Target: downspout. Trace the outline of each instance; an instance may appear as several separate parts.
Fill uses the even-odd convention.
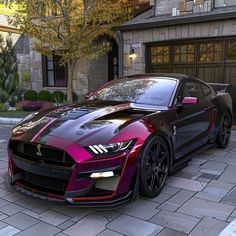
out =
[[[123,55],[124,49],[123,51],[124,47],[124,41],[122,31],[118,30],[117,32],[118,44],[118,64],[119,70],[118,68],[119,76],[120,77],[122,77],[124,74],[124,66]]]

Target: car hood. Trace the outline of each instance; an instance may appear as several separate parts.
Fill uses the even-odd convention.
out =
[[[49,140],[55,137],[65,140],[69,143],[73,142],[81,146],[97,144],[98,142],[101,144],[106,143],[125,127],[131,123],[138,120],[147,115],[168,109],[166,107],[154,106],[123,102],[107,101],[87,101],[80,104],[74,104],[66,106],[48,109],[41,112],[31,119],[20,124],[13,129],[13,138],[20,139],[29,142],[34,142],[47,144]]]

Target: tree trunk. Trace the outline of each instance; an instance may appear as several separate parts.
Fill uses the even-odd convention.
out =
[[[76,72],[76,68],[77,60],[70,60],[68,63],[68,75],[67,92],[67,102],[73,102],[73,81],[75,78],[76,73],[74,72]]]

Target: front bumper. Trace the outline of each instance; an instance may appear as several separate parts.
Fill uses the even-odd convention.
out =
[[[10,182],[19,190],[24,193],[43,199],[58,201],[67,204],[74,204],[82,206],[103,207],[115,207],[121,204],[129,202],[136,198],[136,183],[137,157],[136,151],[110,158],[95,160],[80,162],[78,160],[78,156],[73,156],[68,149],[67,151],[74,160],[74,164],[71,166],[57,166],[46,163],[44,161],[26,160],[25,156],[14,152],[13,148],[9,144],[9,174]],[[115,177],[95,180],[90,178],[92,172],[113,171],[116,173]],[[85,154],[85,150],[81,150],[77,152]]]

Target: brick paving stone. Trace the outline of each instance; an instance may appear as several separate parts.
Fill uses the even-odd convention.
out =
[[[177,231],[172,229],[166,228],[162,230],[157,236],[187,236],[187,235],[186,233]]]
[[[159,204],[151,201],[141,200],[143,199],[138,199],[133,203],[125,205],[121,208],[120,207],[119,211],[128,215],[132,216],[145,220],[147,220],[154,216],[154,215],[158,213],[158,210],[155,208],[159,206]]]
[[[8,203],[10,204],[5,205],[0,208],[0,212],[5,213],[5,214],[10,216],[15,214],[23,210],[24,210],[24,208],[13,203]]]
[[[157,197],[151,199],[149,199],[153,201],[161,204],[168,200],[172,195],[161,192]]]
[[[106,218],[98,215],[90,215],[82,219],[78,222],[64,231],[63,232],[72,236],[79,236],[77,235],[84,236],[92,236],[96,235],[104,230],[108,221]]]
[[[0,236],[12,236],[18,233],[19,231],[20,233],[20,230],[12,226],[8,226],[6,227],[1,229],[0,232]]]
[[[167,203],[174,204],[179,206],[181,205],[191,198],[196,192],[188,190],[181,190],[165,202]]]
[[[48,210],[42,213],[43,214],[38,214],[34,212],[29,210],[26,210],[22,212],[33,217],[39,219],[55,226],[57,226],[68,220],[70,217],[67,216],[57,212],[50,210]]]
[[[177,177],[172,177],[170,181],[167,183],[169,186],[176,187],[188,190],[195,191],[200,191],[204,188],[204,184],[198,181],[191,180]]]
[[[200,182],[207,183],[208,183],[212,180],[211,179],[200,177],[199,176],[196,180]],[[201,176],[201,175],[200,174],[200,176]]]
[[[137,236],[137,234],[138,232],[138,235],[147,236],[153,236],[158,234],[163,228],[163,227],[156,224],[155,224],[142,220],[132,217],[126,215],[122,215],[120,216],[108,224],[107,223],[107,228],[128,236]]]
[[[202,192],[198,192],[194,197],[203,199],[216,202],[220,202],[222,199],[222,197],[209,193],[201,191]]]
[[[220,161],[225,163],[229,165],[236,165],[236,158],[229,157],[222,159],[222,157],[218,156],[216,156],[212,159],[215,161]]]
[[[220,162],[209,160],[211,161],[208,161],[200,167],[202,168],[200,169],[206,169],[218,171],[224,171],[224,170],[227,166],[227,164]]]
[[[157,209],[160,210],[165,210],[170,212],[174,212],[181,206],[178,205],[166,202],[164,202],[164,203],[160,205]]]
[[[215,236],[219,235],[219,234],[227,225],[227,223],[226,222],[211,218],[207,217],[204,217],[200,222],[192,231],[189,235],[190,236],[197,236],[204,235],[211,236]]]
[[[208,217],[214,217],[217,219],[222,220],[226,220],[232,212],[234,209],[234,207],[226,204],[213,202],[211,201],[206,200],[193,197],[193,198],[188,201],[176,211],[186,214],[198,217],[210,216]]]
[[[177,192],[181,190],[181,188],[179,188],[171,186],[165,185],[163,189],[162,188],[162,193],[169,194],[169,195],[173,195],[177,193]]]
[[[195,217],[190,216],[175,212],[173,213],[165,211],[161,211],[153,217],[150,221],[150,222],[166,227],[179,231],[185,232],[187,234],[196,226],[199,221],[199,219]]]
[[[223,171],[219,171],[207,169],[201,169],[200,172],[203,173],[214,175],[219,176],[223,173]]]
[[[202,178],[204,178],[212,180],[214,180],[212,179],[217,180],[219,177],[219,175],[211,174],[207,173],[203,173],[199,176]]]
[[[110,221],[116,218],[121,215],[121,213],[115,210],[97,210],[96,213],[97,214],[105,217]]]
[[[14,215],[3,220],[4,222],[9,224],[19,229],[23,230],[36,224],[40,222],[40,221],[34,218],[29,216],[22,213],[18,213]]]
[[[230,165],[230,167],[229,165],[219,178],[219,181],[230,183],[236,184],[236,180],[235,176],[236,170],[236,166],[234,165]]]
[[[17,234],[17,236],[51,236],[55,235],[61,231],[60,229],[56,227],[51,225],[44,222],[42,222],[40,223],[35,225]]]
[[[236,187],[230,191],[224,198],[223,200],[224,202],[232,205],[236,205]]]
[[[86,211],[86,208],[79,208],[75,206],[56,206],[52,208],[52,210],[63,214],[71,217],[74,217],[80,214],[85,211]]]
[[[59,225],[57,226],[61,229],[64,230],[70,227],[74,224],[75,224],[75,222],[70,220],[69,220],[67,221],[66,221]]]
[[[86,209],[88,210],[83,211],[77,215],[71,218],[72,221],[76,222],[85,217],[96,212],[97,211],[90,209]]]
[[[105,230],[98,234],[97,236],[122,236],[122,234],[116,232],[108,229],[105,229]]]

